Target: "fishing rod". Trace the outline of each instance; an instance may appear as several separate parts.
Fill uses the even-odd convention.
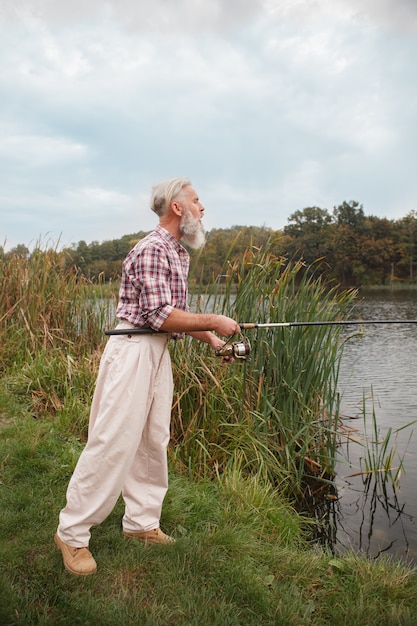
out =
[[[335,320],[331,321],[315,321],[309,322],[305,321],[293,322],[255,323],[238,323],[241,330],[280,328],[302,327],[317,326],[332,326],[374,324],[417,324],[417,320]],[[224,345],[216,350],[215,355],[223,357],[232,357],[244,360],[250,354],[251,348],[249,340],[245,338],[240,342],[235,342],[231,343],[231,337]]]
[[[417,324],[417,320],[388,320],[378,319],[376,320],[346,320],[324,321],[314,321],[306,322],[308,321],[290,322],[268,323],[243,323],[239,324],[240,328],[243,330],[258,328],[269,328],[311,326],[338,325],[354,325],[377,324]]]
[[[309,321],[282,322],[266,323],[239,323],[240,330],[279,328],[306,327],[315,326],[336,326],[359,325],[392,324],[417,324],[417,320],[406,320],[402,319],[388,320],[381,319],[371,320],[356,320]],[[242,341],[231,342],[232,336],[226,343],[215,351],[216,356],[225,357],[230,357],[245,360],[251,351],[251,346],[249,340],[244,337]],[[157,333],[163,334],[164,331],[156,331],[149,327],[138,327],[134,328],[113,329],[104,331],[106,335],[158,334]]]

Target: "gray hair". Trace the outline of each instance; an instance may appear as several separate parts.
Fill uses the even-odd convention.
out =
[[[171,178],[157,184],[152,188],[152,192],[150,204],[151,209],[160,217],[166,213],[172,201],[180,196],[185,186],[191,185],[191,181],[187,178]]]

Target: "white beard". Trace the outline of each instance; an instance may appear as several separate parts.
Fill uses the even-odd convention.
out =
[[[189,209],[185,209],[180,223],[180,230],[182,234],[181,239],[184,243],[193,249],[199,249],[205,244],[205,237],[204,228],[200,218],[193,217],[191,212]]]

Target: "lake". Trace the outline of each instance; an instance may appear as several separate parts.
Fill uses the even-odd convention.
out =
[[[397,486],[390,480],[383,482],[383,474],[376,475],[367,482],[364,476],[351,476],[364,469],[365,448],[356,443],[342,444],[339,451],[336,482],[338,499],[328,505],[326,513],[326,542],[337,552],[344,552],[348,547],[375,557],[382,553],[389,554],[415,565],[417,564],[417,424],[406,426],[417,419],[417,324],[363,325],[360,337],[353,337],[360,329],[352,325],[345,328],[345,336],[351,336],[344,347],[339,378],[339,388],[341,395],[342,428],[353,429],[352,434],[358,439],[364,438],[365,430],[369,441],[375,441],[374,428],[376,423],[380,443],[392,428],[388,449],[396,451],[395,467],[402,461],[404,469]],[[363,292],[351,319],[376,320],[417,319],[417,291],[390,290],[381,292]]]

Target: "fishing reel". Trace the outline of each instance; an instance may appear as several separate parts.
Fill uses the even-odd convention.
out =
[[[222,346],[218,348],[215,352],[216,356],[223,357],[232,357],[237,359],[244,360],[250,355],[251,350],[251,346],[249,340],[244,336],[241,341],[230,342],[230,339]]]

